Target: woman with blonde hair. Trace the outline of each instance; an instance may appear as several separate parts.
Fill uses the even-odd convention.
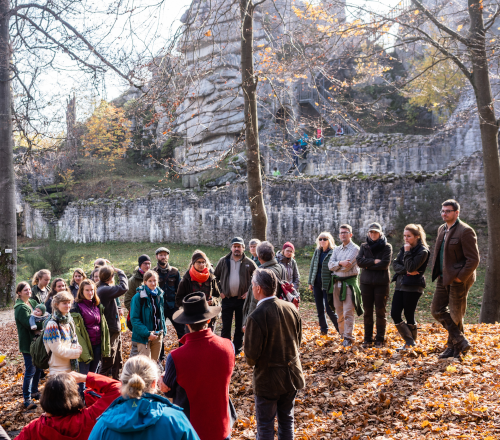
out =
[[[329,306],[327,292],[331,278],[331,273],[327,266],[335,246],[333,236],[328,232],[321,232],[316,240],[316,248],[311,261],[308,283],[309,285],[309,290],[313,291],[317,311],[321,334],[325,336],[328,332],[328,324],[326,319],[325,312],[327,313],[338,333],[338,315]]]
[[[37,304],[45,303],[49,292],[48,286],[50,282],[51,276],[51,272],[46,269],[42,269],[35,273],[32,280],[31,297],[36,300]]]
[[[74,300],[70,292],[65,291],[56,294],[52,299],[52,303],[53,311],[50,317],[43,333],[43,341],[48,354],[50,352],[49,365],[49,376],[62,372],[79,371],[78,360],[82,352],[82,348],[78,341],[74,322],[70,312],[71,307]]]
[[[421,225],[413,224],[408,224],[404,230],[404,246],[401,248],[397,257],[393,262],[393,267],[396,273],[391,281],[396,281],[395,289],[391,309],[391,316],[395,324],[398,331],[406,343],[398,350],[404,350],[415,345],[417,338],[417,324],[415,320],[415,312],[419,299],[424,291],[426,284],[424,274],[429,260],[430,252],[426,240],[426,233]],[[403,311],[407,322],[403,321],[402,316]]]
[[[185,415],[182,409],[172,404],[168,399],[156,394],[159,372],[156,362],[143,355],[131,357],[125,364],[121,376],[121,392],[122,396],[115,400],[104,414],[100,417],[90,435],[88,440],[100,440],[104,438],[111,440],[155,440],[159,438],[167,438],[173,440],[199,440],[198,436]]]
[[[79,287],[79,286],[83,280],[87,279],[87,277],[83,269],[79,268],[76,268],[73,273],[71,281],[69,287],[70,291],[75,299],[76,299],[78,293]]]

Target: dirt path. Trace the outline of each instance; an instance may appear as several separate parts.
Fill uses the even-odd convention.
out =
[[[14,310],[12,309],[7,309],[5,310],[0,310],[0,325],[15,321],[14,320]]]

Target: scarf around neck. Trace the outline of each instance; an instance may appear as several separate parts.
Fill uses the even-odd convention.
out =
[[[74,322],[72,317],[69,311],[64,317],[58,309],[53,309],[52,318],[55,321],[60,325],[63,324],[68,324],[69,326],[71,338],[71,345],[78,344],[78,340],[74,326]],[[70,359],[71,370],[74,371],[79,372],[78,359]]]
[[[202,272],[198,272],[194,267],[193,265],[189,270],[189,275],[190,273],[191,280],[195,281],[201,284],[207,281],[210,275],[209,271],[207,267],[204,268]]]
[[[375,241],[373,241],[368,235],[367,239],[367,242],[371,250],[374,255],[380,251],[386,246],[387,242],[385,235],[381,235],[379,239]]]
[[[155,290],[150,290],[148,286],[145,285],[145,289],[147,293],[155,297],[157,296],[159,292],[158,288],[153,289]]]

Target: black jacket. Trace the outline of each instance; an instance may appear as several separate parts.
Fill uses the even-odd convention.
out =
[[[164,268],[160,267],[158,263],[157,266],[151,269],[158,273],[159,277],[159,286],[164,292],[164,309],[172,309],[176,308],[175,304],[176,298],[176,293],[178,289],[181,279],[180,274],[177,268],[169,265],[169,264]]]
[[[402,246],[397,257],[393,262],[393,267],[395,274],[392,281],[396,281],[396,290],[411,292],[418,292],[423,293],[426,284],[424,274],[429,261],[430,252],[428,248],[424,246],[423,246],[421,242],[407,252],[406,252]],[[420,275],[409,276],[406,272],[413,272],[418,271]]]
[[[175,299],[175,303],[176,307],[182,307],[183,303],[182,304],[183,298],[189,294],[197,292],[201,292],[205,293],[206,299],[208,301],[213,300],[213,296],[219,298],[220,294],[217,282],[214,275],[211,272],[206,282],[202,283],[194,282],[192,280],[188,270],[184,275],[179,285]],[[218,305],[213,303],[212,305]]]
[[[115,299],[125,294],[128,290],[128,280],[126,274],[120,270],[117,273],[119,280],[119,285],[108,285],[99,283],[97,290],[97,294],[104,307],[104,313],[109,329],[110,333],[115,333],[120,332],[121,329],[117,305]]]
[[[373,254],[371,249],[368,243],[363,243],[360,247],[357,258],[356,258],[358,266],[362,269],[360,279],[360,284],[379,285],[390,285],[390,275],[389,268],[392,258],[392,246],[388,243],[382,248]],[[375,264],[374,259],[382,260],[379,263]]]

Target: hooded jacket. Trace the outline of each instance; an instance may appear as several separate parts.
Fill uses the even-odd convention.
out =
[[[126,399],[122,397],[115,400],[104,414],[100,417],[90,435],[89,440],[122,440],[125,436],[129,440],[156,440],[160,439],[177,440],[200,440],[181,408],[174,405],[167,399],[157,395],[146,393],[139,399]]]
[[[21,353],[30,354],[30,346],[35,334],[30,325],[29,321],[32,311],[36,306],[38,304],[35,299],[31,298],[28,300],[33,309],[31,309],[20,299],[17,300],[14,306],[14,313],[18,336],[19,349]],[[38,321],[36,329],[41,330],[43,323]]]
[[[19,440],[87,440],[95,424],[97,419],[120,394],[120,382],[107,377],[89,372],[87,376],[86,385],[98,393],[103,395],[93,405],[82,410],[76,414],[65,416],[51,417],[43,416],[34,420],[25,426],[17,438]]]

